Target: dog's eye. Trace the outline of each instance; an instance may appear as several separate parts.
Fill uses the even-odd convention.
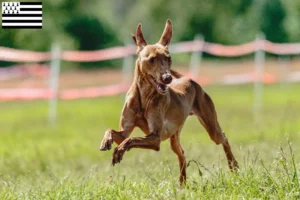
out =
[[[149,60],[150,63],[154,63],[154,58],[152,56]]]

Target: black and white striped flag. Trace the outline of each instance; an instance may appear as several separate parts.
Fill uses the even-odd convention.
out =
[[[4,29],[27,28],[42,28],[42,2],[2,2],[2,28]]]

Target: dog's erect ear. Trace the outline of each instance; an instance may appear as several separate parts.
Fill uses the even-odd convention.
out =
[[[135,44],[137,45],[137,41],[136,38],[134,34],[131,34],[131,36]]]
[[[172,23],[170,19],[168,19],[166,23],[164,31],[158,43],[164,45],[164,46],[168,46],[171,40],[172,36]]]
[[[137,47],[139,47],[139,51],[140,50],[145,46],[147,45],[147,43],[145,39],[144,38],[142,31],[142,26],[143,25],[139,24],[136,31],[136,33],[134,36],[133,34],[131,35]]]

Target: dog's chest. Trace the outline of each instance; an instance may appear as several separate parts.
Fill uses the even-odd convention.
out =
[[[176,133],[178,129],[178,126],[174,121],[166,119],[163,122],[163,129],[161,133],[160,138],[161,140],[165,140],[169,138]]]

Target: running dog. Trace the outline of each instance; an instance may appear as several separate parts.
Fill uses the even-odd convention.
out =
[[[136,32],[132,37],[137,47],[137,51],[138,57],[136,62],[133,82],[127,94],[120,121],[120,131],[116,131],[112,129],[108,129],[105,134],[100,146],[101,151],[110,150],[113,142],[118,145],[114,150],[112,158],[112,166],[121,161],[125,152],[133,148],[151,149],[156,151],[160,151],[160,142],[169,139],[171,148],[178,157],[180,172],[180,184],[184,184],[186,180],[186,169],[187,165],[183,149],[180,143],[180,134],[185,121],[189,115],[196,115],[200,122],[204,127],[213,141],[217,144],[222,144],[225,153],[228,161],[229,168],[233,170],[238,168],[238,164],[232,153],[229,143],[217,120],[217,114],[213,102],[210,97],[202,88],[199,84],[192,80],[184,77],[177,72],[171,69],[172,60],[168,49],[172,36],[172,24],[170,20],[167,20],[163,33],[159,41],[153,45],[148,44],[143,36],[141,24],[138,25]],[[128,138],[135,127],[139,127],[147,136]]]

